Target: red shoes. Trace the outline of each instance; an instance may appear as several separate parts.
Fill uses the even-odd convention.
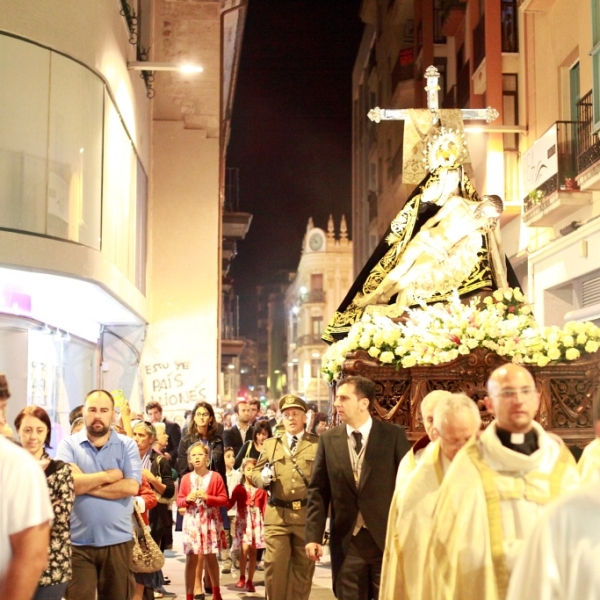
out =
[[[235,584],[235,587],[238,588],[243,588],[246,586],[246,582],[244,577],[240,577],[239,581]]]
[[[251,592],[256,592],[255,587],[252,581],[250,580],[248,580],[245,587],[246,591]]]

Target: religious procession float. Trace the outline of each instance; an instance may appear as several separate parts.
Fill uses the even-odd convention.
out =
[[[484,425],[492,420],[484,405],[486,380],[493,369],[509,361],[525,365],[534,376],[541,398],[538,421],[570,444],[583,445],[594,437],[592,426],[592,400],[600,384],[600,328],[589,322],[571,322],[562,327],[543,327],[537,323],[502,248],[498,223],[504,205],[498,196],[479,196],[468,176],[470,160],[463,127],[463,119],[494,120],[499,114],[493,109],[437,109],[438,72],[432,66],[426,71],[428,108],[416,110],[373,110],[369,115],[373,120],[398,119],[405,120],[403,182],[416,184],[416,188],[394,220],[325,330],[323,339],[332,345],[322,357],[322,373],[334,391],[337,380],[346,375],[364,375],[377,383],[376,417],[403,425],[414,440],[424,432],[419,403],[426,394],[437,389],[466,393],[479,405]]]

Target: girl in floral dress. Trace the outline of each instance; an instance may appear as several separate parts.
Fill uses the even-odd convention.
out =
[[[264,533],[264,514],[266,509],[268,497],[266,492],[253,486],[252,481],[252,472],[257,459],[245,458],[242,464],[242,469],[244,478],[243,482],[235,487],[228,503],[228,509],[237,504],[237,513],[235,537],[232,548],[240,551],[240,578],[235,587],[244,588],[249,592],[255,592],[253,578],[256,566],[257,549],[265,548]],[[248,555],[248,577],[246,580],[246,559]]]
[[[177,499],[177,506],[186,510],[183,519],[183,551],[186,556],[185,578],[186,592],[186,600],[194,600],[194,586],[197,567],[200,572],[204,563],[210,578],[213,592],[213,600],[222,600],[219,583],[219,571],[217,557],[219,551],[227,547],[225,534],[220,514],[219,507],[227,505],[227,493],[221,474],[209,470],[209,447],[200,442],[196,442],[190,446],[187,453],[189,463],[194,471],[186,474],[182,478]],[[204,594],[198,595],[203,598]]]

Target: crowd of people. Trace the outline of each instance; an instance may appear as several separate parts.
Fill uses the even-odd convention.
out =
[[[240,572],[235,588],[253,593],[255,572],[264,568],[266,597],[272,600],[309,600],[315,566],[329,544],[334,593],[339,600],[454,599],[492,600],[600,598],[600,576],[595,575],[600,537],[600,442],[591,442],[577,464],[568,446],[533,420],[539,409],[539,395],[528,369],[509,363],[495,370],[488,379],[485,406],[495,419],[482,431],[479,405],[466,395],[434,390],[419,405],[426,434],[411,446],[402,427],[374,418],[375,383],[361,376],[348,377],[338,383],[333,407],[340,424],[333,427],[299,396],[286,395],[263,416],[259,401],[238,401],[231,424],[210,402],[197,402],[183,428],[163,416],[160,403],[148,402],[145,415],[134,415],[126,402],[117,416],[114,398],[105,390],[92,390],[70,415],[71,433],[59,442],[54,459],[49,456],[52,422],[43,407],[27,406],[15,417],[14,430],[5,423],[4,411],[10,395],[6,378],[0,374],[0,598],[17,600],[146,599],[168,595],[169,578],[158,565],[148,572],[131,563],[135,541],[131,519],[135,511],[148,526],[159,553],[173,547],[173,528],[182,530],[186,600],[221,599],[220,573]],[[600,413],[595,412],[597,433],[600,438]]]

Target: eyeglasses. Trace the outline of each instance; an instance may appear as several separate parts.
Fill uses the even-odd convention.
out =
[[[525,397],[530,397],[538,394],[538,393],[535,387],[523,387],[521,388],[505,388],[500,390],[496,395],[500,398],[510,400],[515,399],[517,395]]]
[[[210,413],[206,412],[197,412],[196,411],[195,416],[200,417],[210,417]]]

